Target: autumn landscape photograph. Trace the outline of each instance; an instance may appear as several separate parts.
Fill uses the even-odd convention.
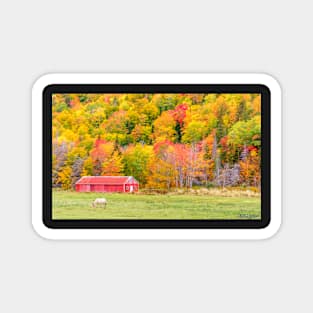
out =
[[[224,220],[261,219],[261,94],[154,94],[52,94],[52,219],[163,219]]]

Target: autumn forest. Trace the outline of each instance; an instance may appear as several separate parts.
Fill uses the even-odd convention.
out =
[[[67,189],[73,189],[75,183],[80,177],[88,175],[126,175],[133,176],[139,181],[141,189],[162,190],[170,190],[174,188],[213,187],[253,187],[260,190],[261,126],[261,95],[257,94],[54,94],[52,110],[52,149],[53,153],[52,164],[52,186]]]

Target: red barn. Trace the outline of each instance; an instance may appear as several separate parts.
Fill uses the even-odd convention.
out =
[[[76,192],[134,192],[139,190],[139,183],[134,177],[130,176],[84,176],[77,181],[75,185]]]

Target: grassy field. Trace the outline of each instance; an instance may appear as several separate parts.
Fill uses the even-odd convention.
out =
[[[232,197],[205,195],[143,195],[139,194],[97,193],[80,193],[68,191],[60,191],[53,190],[53,219],[260,219],[260,197]],[[90,205],[94,199],[105,197],[109,203],[106,208],[100,207],[94,208]]]

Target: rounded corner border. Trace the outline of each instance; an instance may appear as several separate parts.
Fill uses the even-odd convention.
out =
[[[35,232],[44,239],[130,239],[136,240],[141,239],[172,240],[187,239],[197,240],[218,239],[229,240],[270,239],[280,231],[282,218],[282,204],[281,200],[282,190],[281,178],[282,134],[282,89],[278,80],[273,76],[267,73],[253,74],[249,73],[233,74],[160,74],[85,74],[66,74],[48,73],[37,78],[32,87],[32,225]],[[270,89],[271,97],[271,196],[271,221],[266,227],[259,229],[158,229],[52,229],[45,225],[42,218],[42,121],[42,93],[47,86],[54,84],[86,83],[103,84],[112,83],[159,83],[194,84],[198,83],[233,84],[263,84]]]

